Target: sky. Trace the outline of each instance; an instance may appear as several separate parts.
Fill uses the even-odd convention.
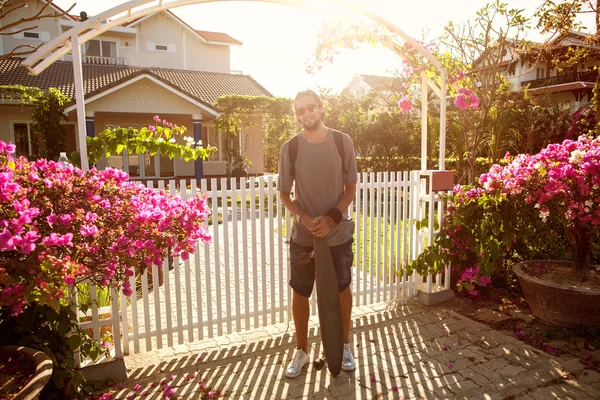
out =
[[[356,50],[346,50],[312,76],[305,71],[305,63],[314,52],[317,41],[317,33],[322,23],[336,17],[321,11],[313,11],[299,7],[254,1],[218,1],[209,3],[191,5],[170,9],[179,17],[195,29],[224,32],[242,42],[242,46],[231,46],[231,69],[250,75],[276,96],[294,97],[299,90],[327,88],[339,92],[347,85],[355,74],[390,75],[401,66],[401,59],[387,48],[365,45]],[[485,0],[356,0],[357,3],[392,23],[414,38],[420,39],[423,32],[428,32],[427,37],[433,38],[439,35],[447,22],[461,23],[474,18],[477,10],[486,4]],[[124,2],[117,0],[78,0],[72,13],[77,14],[83,10],[92,17]],[[525,16],[530,16],[543,0],[505,0],[511,8],[524,9]],[[55,0],[56,5],[66,9],[75,2],[72,0]]]

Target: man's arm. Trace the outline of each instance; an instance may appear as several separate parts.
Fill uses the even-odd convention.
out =
[[[313,225],[313,221],[312,217],[306,214],[299,205],[298,202],[291,198],[291,192],[286,192],[280,191],[280,198],[283,204],[291,213],[295,215],[297,214],[301,214],[300,221],[309,229],[311,229]]]
[[[335,207],[339,209],[342,213],[347,210],[351,202],[355,199],[356,191],[356,182],[348,182],[345,186],[344,194],[343,194],[338,202]]]
[[[312,229],[310,229],[313,234],[318,237],[322,237],[326,236],[329,232],[335,225],[332,219],[326,216],[318,216],[312,221],[313,225]],[[335,207],[335,208],[339,209],[342,213],[347,210],[351,202],[354,200],[356,192],[356,182],[349,182],[346,183],[344,192]]]

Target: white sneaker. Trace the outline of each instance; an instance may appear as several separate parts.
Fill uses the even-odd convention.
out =
[[[300,375],[304,366],[309,362],[310,357],[301,349],[296,349],[293,359],[290,362],[287,367],[285,374],[289,378],[294,378]]]
[[[342,369],[345,371],[352,371],[356,369],[356,365],[355,360],[351,352],[351,348],[349,344],[345,342],[344,346],[344,350],[342,362]]]

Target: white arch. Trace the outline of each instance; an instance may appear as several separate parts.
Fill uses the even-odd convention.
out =
[[[80,45],[115,27],[157,12],[187,5],[231,1],[249,1],[280,4],[321,10],[328,3],[363,16],[387,29],[394,35],[409,43],[437,69],[441,79],[439,86],[422,72],[422,124],[421,169],[426,169],[427,151],[427,86],[431,87],[441,100],[440,105],[440,128],[439,169],[443,170],[445,166],[446,88],[447,72],[440,62],[425,48],[398,27],[381,17],[355,4],[351,4],[346,0],[133,0],[121,4],[78,24],[42,46],[34,53],[28,56],[22,63],[33,75],[38,75],[53,63],[71,51],[73,56],[79,140],[82,168],[87,169],[88,161],[85,128],[85,109],[83,95],[83,83],[81,63]],[[362,21],[353,19],[348,15],[342,19],[383,44],[406,61],[410,62],[399,46],[393,42],[393,38],[382,38]]]

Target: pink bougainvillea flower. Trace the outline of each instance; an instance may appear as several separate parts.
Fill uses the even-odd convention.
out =
[[[398,105],[401,111],[401,112],[406,113],[410,112],[413,108],[413,107],[408,96],[407,95],[403,95],[398,102]]]
[[[464,88],[460,88],[457,95],[454,100],[454,104],[461,110],[465,110],[469,108],[476,109],[478,108],[480,103],[478,98],[471,90]]]
[[[378,380],[374,377],[371,377],[370,381],[372,382],[370,383],[376,383],[377,381]]]

